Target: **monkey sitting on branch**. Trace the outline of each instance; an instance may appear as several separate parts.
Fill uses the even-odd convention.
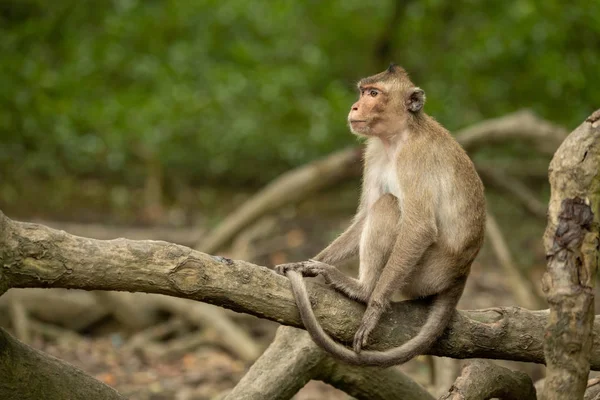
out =
[[[334,356],[350,364],[381,366],[401,364],[426,351],[441,335],[450,321],[464,288],[471,265],[483,243],[486,211],[483,185],[469,157],[446,129],[422,111],[425,101],[424,91],[412,83],[404,69],[391,63],[387,70],[358,82],[359,98],[349,111],[348,122],[351,132],[367,139],[364,161],[363,188],[357,212],[349,228],[314,258],[308,261],[278,265],[275,270],[289,277],[303,323],[315,342]],[[338,343],[325,333],[314,315],[302,276],[312,277],[322,275],[327,283],[346,296],[364,303],[367,307],[353,342],[353,351]],[[425,324],[417,335],[399,347],[385,351],[361,351],[391,300],[393,292],[398,290],[407,298],[432,297],[431,308]],[[360,261],[358,280],[347,276],[333,266],[357,255]]]

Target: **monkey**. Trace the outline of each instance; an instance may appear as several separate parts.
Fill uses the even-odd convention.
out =
[[[392,63],[385,71],[360,80],[358,84],[359,98],[351,107],[347,120],[351,133],[366,140],[361,196],[356,213],[349,227],[319,254],[308,261],[276,265],[276,271],[288,277],[304,325],[314,341],[333,356],[349,364],[386,367],[403,363],[428,350],[444,332],[452,317],[463,291],[471,266],[483,243],[486,213],[484,188],[471,160],[461,146],[442,125],[423,111],[426,96],[422,89],[414,85],[403,68]],[[327,284],[348,297],[365,304],[366,308],[350,349],[335,341],[324,331],[314,315],[303,278],[322,275]],[[397,290],[406,298],[431,298],[431,305],[426,322],[417,335],[399,347],[384,351],[362,350]],[[334,266],[357,256],[359,260],[358,280],[346,275]]]

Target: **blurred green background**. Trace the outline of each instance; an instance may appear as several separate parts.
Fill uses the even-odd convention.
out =
[[[63,191],[64,182],[95,181],[127,188],[148,186],[148,176],[154,176],[163,193],[177,192],[171,188],[202,185],[256,188],[288,169],[356,142],[345,126],[346,112],[356,96],[354,81],[381,70],[392,60],[406,68],[415,82],[429,94],[426,111],[451,130],[527,107],[545,118],[572,129],[600,105],[600,94],[596,85],[600,71],[600,2],[592,1],[527,0],[507,1],[387,1],[367,2],[363,0],[306,1],[120,0],[93,2],[69,0],[0,0],[0,178],[3,182],[0,200],[7,205],[25,199],[24,182],[52,182],[54,190]],[[119,192],[110,194],[118,202]]]

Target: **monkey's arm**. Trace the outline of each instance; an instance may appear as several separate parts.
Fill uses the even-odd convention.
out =
[[[431,195],[420,190],[412,192],[403,199],[404,207],[397,238],[387,262],[368,301],[367,307],[360,326],[355,336],[354,343],[354,350],[358,353],[367,342],[369,335],[377,324],[384,310],[389,304],[393,292],[401,288],[407,283],[406,278],[410,276],[427,249],[434,243],[437,237],[437,227],[433,205],[422,199],[431,199]]]

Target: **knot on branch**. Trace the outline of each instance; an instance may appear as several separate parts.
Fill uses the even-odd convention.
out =
[[[587,201],[578,197],[571,199],[564,199],[561,204],[561,209],[558,218],[558,223],[552,248],[549,256],[553,256],[558,252],[562,250],[576,251],[580,248],[586,233],[590,231],[593,221],[594,215],[590,206]]]
[[[204,267],[200,259],[190,257],[179,264],[169,272],[168,278],[173,287],[180,292],[188,295],[196,293],[202,289],[202,285],[211,280],[208,275],[204,273]]]

